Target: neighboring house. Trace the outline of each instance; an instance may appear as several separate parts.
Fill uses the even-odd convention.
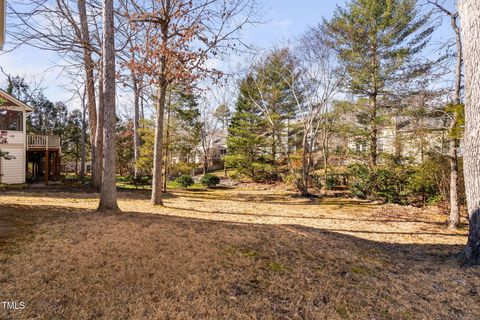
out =
[[[80,159],[77,163],[77,161],[69,161],[63,164],[62,165],[62,172],[75,173],[79,174],[78,173],[80,170],[80,165],[81,167]],[[88,161],[85,161],[85,173],[91,173],[92,167],[92,163],[90,160],[86,160]]]
[[[399,155],[410,158],[417,162],[422,162],[426,154],[433,151],[446,154],[446,143],[448,140],[448,130],[444,118],[440,117],[428,117],[420,121],[404,116],[403,117],[397,116],[394,120],[391,125],[380,128],[378,132],[377,149],[379,154]],[[348,147],[352,152],[361,153],[368,153],[369,147],[369,140],[364,137],[351,138],[348,142]]]
[[[225,130],[219,130],[213,134],[210,138],[211,139],[209,148],[208,161],[209,170],[216,170],[224,168],[224,158],[227,153],[227,138],[228,132]],[[176,164],[183,162],[193,161],[196,164],[200,166],[204,163],[204,153],[201,141],[196,148],[195,154],[193,155],[192,159],[184,159],[175,154],[171,155],[171,163]]]
[[[0,159],[0,183],[9,184],[15,184],[29,182],[44,181],[46,185],[50,181],[60,178],[60,157],[61,153],[60,142],[60,138],[52,135],[45,135],[27,134],[26,129],[26,115],[34,110],[32,108],[0,89],[0,98],[3,101],[0,105],[0,131],[6,132],[6,144],[0,145],[1,150],[8,153],[14,158],[9,160],[5,159]]]

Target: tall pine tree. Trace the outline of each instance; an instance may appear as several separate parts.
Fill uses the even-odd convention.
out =
[[[415,0],[350,0],[345,9],[338,6],[333,17],[330,21],[325,21],[321,27],[325,32],[332,47],[337,51],[340,61],[345,64],[348,76],[346,86],[350,93],[368,99],[368,115],[367,119],[368,123],[370,146],[370,159],[372,166],[377,164],[377,138],[381,116],[381,110],[385,105],[390,96],[404,84],[412,83],[421,78],[430,70],[430,63],[422,63],[419,55],[428,42],[434,28],[429,26],[429,16],[421,15],[417,10]]]
[[[235,111],[232,117],[229,129],[229,134],[227,142],[228,150],[228,154],[225,159],[228,166],[237,169],[239,173],[246,175],[253,178],[258,176],[259,171],[272,160],[265,156],[265,150],[267,146],[267,140],[264,134],[265,126],[265,121],[260,112],[256,107],[251,100],[252,96],[256,96],[253,76],[250,75],[242,81]]]

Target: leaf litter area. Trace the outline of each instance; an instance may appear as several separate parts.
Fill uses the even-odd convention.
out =
[[[26,306],[23,310],[7,310],[0,305],[0,319],[480,319],[480,270],[473,268],[461,268],[455,257],[466,241],[466,228],[452,232],[445,228],[446,216],[433,209],[378,205],[356,200],[328,198],[318,199],[304,199],[282,190],[263,190],[243,188],[218,190],[173,191],[166,194],[165,207],[159,208],[150,205],[148,192],[132,191],[118,193],[122,214],[100,214],[95,211],[99,195],[90,191],[51,188],[35,190],[0,192],[0,301],[24,302]]]

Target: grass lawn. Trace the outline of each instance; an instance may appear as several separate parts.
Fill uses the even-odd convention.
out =
[[[166,208],[150,207],[148,191],[120,191],[121,214],[99,214],[95,212],[98,194],[81,191],[53,188],[33,190],[12,190],[0,192],[0,301],[26,302],[26,309],[6,311],[0,308],[0,319],[338,319],[480,319],[480,270],[460,268],[454,256],[466,241],[466,230],[452,232],[443,228],[446,217],[433,210],[374,205],[358,201],[333,199],[313,200],[298,198],[284,191],[239,189],[175,191],[166,195]]]

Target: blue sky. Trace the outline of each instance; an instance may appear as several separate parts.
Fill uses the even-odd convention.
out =
[[[343,5],[346,0],[263,0],[263,19],[266,23],[246,31],[246,40],[258,47],[265,48],[284,43],[299,36],[310,26],[314,26],[324,17],[329,18],[333,13],[336,5]],[[58,59],[55,53],[43,51],[26,46],[11,52],[0,56],[0,64],[7,73],[21,75],[30,78],[42,79],[42,85],[45,89],[46,96],[55,101],[68,99],[72,95],[63,87],[68,86],[68,80],[62,74],[60,68],[52,68]],[[436,32],[435,41],[441,40],[450,37],[451,32],[446,23],[442,28]],[[78,107],[73,104],[72,108]]]

